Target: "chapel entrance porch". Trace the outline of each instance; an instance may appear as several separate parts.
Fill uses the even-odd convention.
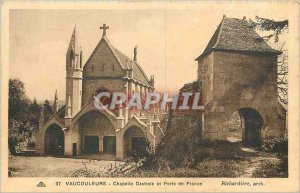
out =
[[[63,132],[61,127],[55,124],[53,124],[46,129],[45,136],[44,141],[45,139],[45,147],[44,145],[45,150],[45,154],[54,155],[63,155],[64,153],[64,132]]]
[[[99,157],[99,155],[111,155],[115,156],[116,152],[116,132],[114,126],[111,121],[106,115],[101,112],[97,111],[90,111],[83,115],[79,120],[79,125],[80,145],[80,155],[86,155],[90,154]]]
[[[137,156],[143,156],[146,151],[147,147],[147,141],[143,131],[141,128],[134,126],[132,126],[126,130],[123,137],[124,147],[124,157]]]

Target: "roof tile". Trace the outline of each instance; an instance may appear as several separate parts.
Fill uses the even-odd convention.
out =
[[[208,44],[203,53],[195,59],[197,60],[202,57],[209,53],[213,50],[234,51],[251,52],[258,52],[265,53],[280,54],[280,52],[270,47],[262,37],[258,35],[255,31],[247,21],[242,19],[230,18],[224,17]]]

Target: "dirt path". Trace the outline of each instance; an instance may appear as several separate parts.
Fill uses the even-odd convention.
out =
[[[112,168],[117,167],[123,164],[124,162],[115,161],[111,161],[80,159],[67,158],[47,157],[32,157],[18,156],[10,157],[9,163],[9,167],[11,171],[12,177],[66,177],[70,175],[74,170],[78,169],[87,170],[85,169],[98,171],[105,172]]]
[[[242,152],[243,151],[247,153],[251,153],[252,156],[246,157],[249,158],[245,161],[243,163],[244,172],[243,173],[240,177],[248,178],[253,177],[254,172],[258,169],[259,169],[262,163],[266,161],[270,161],[274,163],[279,163],[280,161],[280,160],[276,155],[272,153],[268,153],[264,152],[256,151],[254,149],[248,148],[242,148]]]

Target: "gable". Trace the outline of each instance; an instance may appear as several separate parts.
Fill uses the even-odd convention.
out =
[[[83,69],[83,77],[122,77],[124,73],[122,68],[119,62],[115,56],[106,40],[103,37],[98,44],[88,60],[87,61]]]

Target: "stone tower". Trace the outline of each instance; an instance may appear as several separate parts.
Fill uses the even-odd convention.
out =
[[[244,141],[247,145],[252,146],[260,145],[261,141],[269,137],[280,136],[284,133],[285,126],[285,120],[280,118],[282,112],[282,108],[277,99],[277,56],[281,53],[272,48],[259,36],[245,19],[228,18],[224,17],[204,51],[196,60],[198,63],[198,79],[202,86],[202,94],[205,107],[203,135],[207,138],[230,140],[234,138]],[[237,121],[232,121],[232,117],[236,117]],[[236,123],[233,126],[232,122]]]
[[[77,37],[76,31],[76,27],[75,25],[73,32],[69,45],[66,55],[66,101],[65,118],[70,118],[77,114],[81,108],[82,83],[82,72],[83,68],[82,63],[82,52],[79,47]]]

